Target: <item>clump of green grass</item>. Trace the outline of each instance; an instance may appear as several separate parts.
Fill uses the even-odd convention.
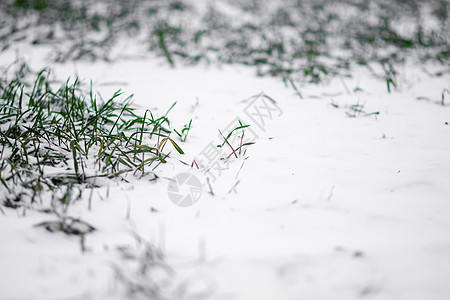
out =
[[[84,91],[78,79],[65,81],[59,88],[54,88],[55,83],[51,81],[49,70],[42,70],[31,85],[18,77],[11,80],[0,78],[0,184],[7,190],[9,195],[13,195],[11,203],[22,203],[28,198],[31,203],[35,202],[42,191],[56,191],[67,185],[84,185],[92,188],[96,186],[96,179],[100,177],[108,178],[123,177],[127,172],[143,178],[161,163],[165,163],[169,154],[163,151],[168,141],[179,154],[184,152],[171,137],[170,122],[166,115],[156,118],[149,109],[142,116],[138,114],[132,102],[132,96],[123,97],[123,92],[119,91],[105,101],[90,88],[88,92]]]

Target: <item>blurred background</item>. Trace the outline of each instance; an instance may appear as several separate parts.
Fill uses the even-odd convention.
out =
[[[73,60],[102,60],[111,61],[124,58],[125,54],[120,45],[134,45],[141,51],[149,51],[160,57],[169,65],[202,64],[242,64],[254,66],[258,75],[279,76],[285,80],[296,80],[317,83],[337,74],[348,75],[352,65],[356,64],[369,66],[375,62],[387,72],[395,72],[395,67],[409,59],[419,63],[430,62],[447,65],[450,61],[450,23],[449,18],[450,2],[446,0],[421,1],[417,0],[378,1],[362,0],[281,0],[275,1],[253,0],[202,0],[198,1],[180,0],[159,1],[155,0],[77,0],[1,0],[0,5],[0,52],[22,47],[24,43],[45,49],[50,60],[57,62],[65,62]]]

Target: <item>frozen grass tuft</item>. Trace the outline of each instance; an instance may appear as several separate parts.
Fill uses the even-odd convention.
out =
[[[42,193],[51,192],[53,196],[65,186],[81,186],[94,189],[103,180],[117,178],[121,178],[128,173],[141,177],[154,174],[150,171],[161,163],[165,163],[169,154],[164,151],[168,141],[179,154],[184,152],[171,137],[170,122],[166,115],[156,118],[149,109],[142,116],[137,114],[132,102],[132,96],[124,97],[122,91],[118,91],[111,97],[105,101],[90,88],[86,93],[78,79],[65,81],[59,88],[55,88],[48,70],[41,70],[31,84],[19,76],[12,79],[0,78],[0,186],[5,191],[4,206],[15,207],[42,202]]]

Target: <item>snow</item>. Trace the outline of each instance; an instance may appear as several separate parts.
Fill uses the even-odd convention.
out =
[[[50,65],[55,76],[62,79],[75,74],[87,84],[92,78],[95,89],[108,96],[118,89],[134,94],[135,103],[143,109],[150,108],[162,115],[177,100],[176,105],[169,115],[173,128],[181,128],[193,118],[193,127],[182,147],[186,155],[175,155],[155,171],[161,180],[154,182],[129,178],[130,183],[111,182],[93,192],[92,210],[88,210],[88,192],[68,210],[70,214],[94,226],[97,230],[85,237],[86,252],[82,250],[80,237],[48,232],[33,225],[52,220],[53,216],[30,210],[25,212],[4,208],[5,215],[0,215],[0,294],[2,299],[128,299],[126,288],[115,275],[113,266],[134,275],[135,266],[121,256],[121,248],[141,259],[145,249],[132,232],[161,248],[167,262],[176,273],[164,292],[175,300],[194,295],[196,284],[200,292],[204,289],[208,299],[397,299],[448,299],[450,295],[450,128],[450,106],[439,105],[442,89],[449,88],[450,74],[431,77],[418,65],[408,64],[400,71],[400,88],[388,95],[385,83],[363,68],[356,69],[353,78],[336,78],[325,84],[300,86],[303,100],[277,78],[255,78],[254,70],[240,66],[170,68],[149,54],[109,64],[81,62],[58,65],[46,61],[39,48],[22,53],[32,66]],[[177,158],[189,164],[211,142],[217,142],[218,131],[242,114],[249,102],[244,100],[262,92],[273,98],[282,112],[268,121],[263,131],[251,126],[259,135],[256,144],[249,146],[246,155],[232,162],[212,184],[212,196],[204,174],[178,162]],[[204,183],[200,202],[188,208],[177,207],[168,199],[167,186],[171,177],[185,171],[192,172]],[[364,104],[365,113],[379,112],[379,115],[348,117],[349,105]],[[10,51],[0,57],[1,66],[11,63]],[[429,72],[440,70],[433,66],[426,66]],[[358,86],[362,92],[352,92]]]

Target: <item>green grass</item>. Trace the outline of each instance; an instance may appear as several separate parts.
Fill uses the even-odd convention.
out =
[[[245,156],[246,149],[245,151],[244,149],[243,155],[242,153],[243,149],[248,146],[254,144],[254,142],[245,142],[244,144],[245,129],[251,126],[249,125],[244,125],[239,119],[238,121],[238,125],[233,128],[227,135],[228,136],[224,136],[222,132],[219,129],[219,133],[224,140],[221,144],[217,145],[217,147],[222,148],[227,144],[229,148],[230,148],[232,152],[227,156],[228,160],[233,154],[236,159],[237,158],[242,155]],[[230,141],[233,135],[236,135],[237,138],[239,143],[238,146],[233,146]],[[240,136],[238,135],[240,130],[241,132]]]
[[[53,46],[52,59],[61,62],[80,59],[114,59],[113,49],[124,38],[139,38],[145,42],[149,51],[165,59],[169,65],[208,63],[217,64],[241,64],[253,66],[260,76],[277,76],[286,80],[320,83],[335,75],[347,75],[354,64],[366,65],[382,62],[388,67],[404,63],[408,59],[446,64],[450,61],[450,41],[448,35],[450,4],[445,0],[423,2],[418,0],[390,1],[368,1],[347,0],[343,1],[319,0],[306,1],[286,0],[275,3],[268,1],[248,1],[226,0],[222,1],[244,17],[239,18],[213,5],[202,11],[182,0],[156,1],[135,0],[131,1],[112,0],[90,1],[46,0],[5,0],[0,5],[0,48],[5,50],[15,43],[25,40],[35,45],[49,44]],[[395,82],[387,79],[389,92],[394,86]],[[438,25],[433,28],[427,24],[433,22]]]
[[[181,132],[180,132],[175,129],[174,130],[174,131],[179,137],[182,142],[186,142],[187,137],[191,129],[192,121],[192,119],[191,119],[188,124],[184,125],[183,130],[182,128]]]
[[[446,94],[450,95],[450,89],[443,89],[441,99],[441,105],[444,106],[445,106],[445,100]]]
[[[122,178],[125,174],[130,173],[141,178],[148,175],[161,163],[165,163],[169,154],[164,152],[167,142],[172,145],[174,150],[181,154],[184,152],[170,136],[172,132],[167,114],[157,118],[148,109],[142,116],[137,113],[132,101],[132,96],[125,97],[123,92],[119,91],[105,101],[90,88],[85,92],[78,79],[68,80],[57,89],[47,69],[37,73],[35,80],[30,84],[18,77],[11,80],[0,78],[0,177],[1,185],[7,190],[5,203],[17,205],[36,202],[44,191],[58,191],[64,186],[83,186],[95,188],[98,178]],[[63,195],[60,202],[65,202]]]
[[[360,104],[359,101],[356,104],[346,105],[343,107],[347,110],[345,112],[347,116],[351,118],[362,117],[374,116],[376,120],[377,118],[380,114],[380,112],[378,111],[371,112],[369,113],[365,111],[365,104]],[[341,106],[332,100],[329,104],[333,107],[337,109],[341,108]]]
[[[397,76],[398,72],[397,72],[394,67],[391,63],[387,63],[384,61],[382,61],[380,62],[384,72],[385,73],[384,78],[386,82],[386,85],[388,93],[391,93],[391,87],[397,88]]]

